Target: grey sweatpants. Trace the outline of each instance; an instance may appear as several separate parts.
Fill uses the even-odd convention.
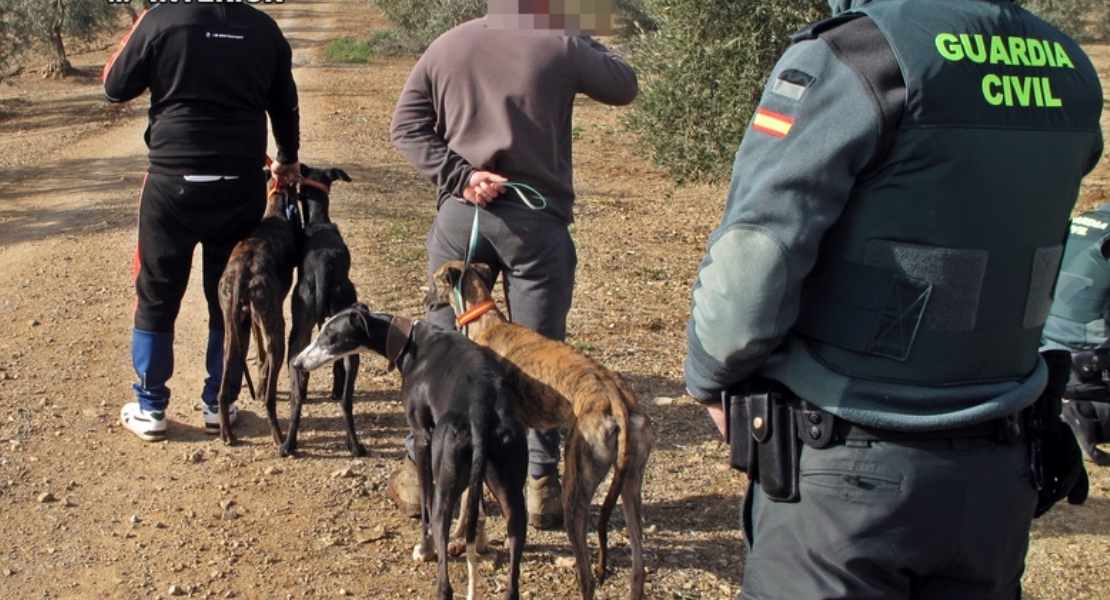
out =
[[[1030,451],[1026,443],[999,445],[986,439],[877,443],[859,449],[836,444],[824,449],[802,448],[799,503],[777,503],[764,497],[758,485],[749,486],[751,543],[747,557],[741,598],[754,600],[815,598],[865,600],[1018,600],[1037,493],[1030,473]]]
[[[479,217],[479,239],[471,261],[488,264],[496,275],[500,274],[513,321],[554,340],[564,340],[566,336],[566,321],[571,305],[577,259],[574,243],[565,224],[539,211],[531,210],[507,194],[496,199]],[[427,240],[429,286],[435,269],[451,260],[465,260],[470,242],[475,206],[449,199],[441,206]],[[528,430],[529,472],[532,477],[538,478],[557,472],[560,453],[560,436],[557,428],[545,431]],[[426,314],[427,322],[449,329],[454,329],[455,315],[450,306]]]

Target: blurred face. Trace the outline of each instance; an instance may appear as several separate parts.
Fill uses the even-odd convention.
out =
[[[488,0],[488,18],[490,28],[543,34],[580,36],[609,35],[614,34],[614,0]]]

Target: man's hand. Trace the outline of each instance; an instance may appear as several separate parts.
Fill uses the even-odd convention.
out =
[[[284,164],[275,162],[271,166],[271,173],[273,178],[278,181],[281,185],[286,186],[294,184],[299,182],[301,178],[300,162]]]
[[[727,436],[726,421],[727,417],[721,404],[717,403],[705,405],[710,417],[719,430],[723,437]]]
[[[509,181],[505,177],[488,171],[477,170],[472,174],[462,196],[469,202],[484,208],[497,196],[504,192],[505,188],[499,184]]]

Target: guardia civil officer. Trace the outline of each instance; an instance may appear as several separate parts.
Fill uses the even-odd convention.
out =
[[[245,3],[159,3],[142,13],[101,74],[107,99],[124,103],[150,90],[149,125],[145,135],[150,163],[141,188],[134,270],[136,300],[133,313],[132,360],[139,381],[134,384],[135,401],[123,404],[120,419],[125,428],[147,442],[166,439],[166,411],[170,398],[169,380],[174,370],[174,330],[198,242],[203,248],[203,286],[208,309],[207,379],[201,394],[206,432],[219,433],[216,396],[222,379],[224,324],[216,290],[233,247],[260,222],[265,207],[267,116],[277,147],[273,172],[285,178],[298,177],[299,118],[297,89],[291,73],[291,48],[273,18]],[[237,393],[241,372],[229,373]],[[238,416],[234,403],[229,411],[233,422]]]
[[[742,598],[974,599],[1018,597],[1031,520],[1064,496],[1074,503],[1084,500],[1086,476],[1074,438],[1059,419],[1060,369],[1060,353],[1039,355],[1040,339],[1081,179],[1094,167],[1102,151],[1100,83],[1090,62],[1076,42],[1009,0],[854,0],[831,3],[834,17],[800,31],[773,70],[737,155],[721,224],[712,234],[693,291],[685,368],[687,388],[723,428],[722,390],[730,390],[729,428],[735,464],[747,468],[752,483],[745,496],[746,567]]]
[[[1110,367],[1110,335],[1106,320],[1110,313],[1110,204],[1105,204],[1096,209],[1073,218],[1051,311],[1043,330],[1043,347],[1068,350],[1072,360],[1071,376],[1065,395],[1068,400],[1063,409],[1063,418],[1073,430],[1086,459],[1101,466],[1110,465],[1110,455],[1098,448],[1096,444],[1110,442],[1110,387],[1106,384]]]

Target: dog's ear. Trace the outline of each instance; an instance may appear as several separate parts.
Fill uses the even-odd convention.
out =
[[[492,291],[494,284],[495,276],[491,267],[484,263],[473,263],[470,265],[485,285],[488,290]]]
[[[459,270],[450,263],[447,263],[438,268],[433,275],[433,284],[429,289],[428,294],[425,300],[425,306],[426,310],[437,310],[450,305],[449,296],[455,285],[458,278]]]
[[[423,306],[426,311],[432,311],[440,309],[448,305],[444,302],[439,291],[435,286],[430,286],[423,302]]]
[[[456,260],[442,265],[433,273],[433,281],[425,301],[425,309],[430,310],[436,310],[446,306],[450,306],[450,295],[461,275],[461,269],[456,265]]]
[[[348,316],[348,324],[359,331],[369,332],[369,309],[365,304],[357,303],[351,307],[352,309]]]
[[[454,288],[461,277],[461,269],[457,265],[455,260],[440,266],[435,272],[433,276],[433,285],[442,293]]]
[[[337,168],[330,168],[327,172],[329,178],[332,182],[340,180],[350,182],[351,178],[349,176],[344,170]]]

